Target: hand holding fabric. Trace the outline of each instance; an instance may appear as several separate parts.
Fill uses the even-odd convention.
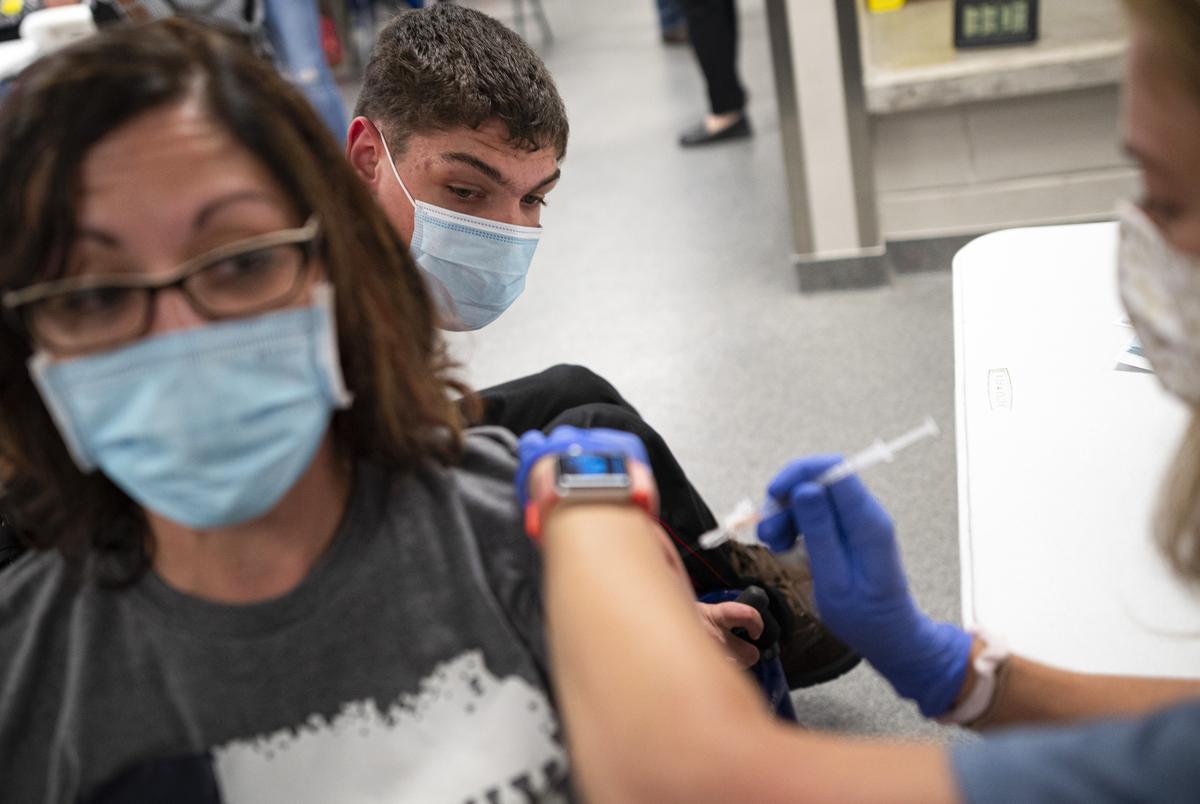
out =
[[[738,602],[704,603],[698,602],[696,606],[702,625],[711,638],[721,646],[728,656],[742,668],[749,668],[758,662],[760,657],[759,650],[752,643],[733,632],[742,628],[750,639],[758,639],[763,632],[764,622],[760,613],[751,606]]]

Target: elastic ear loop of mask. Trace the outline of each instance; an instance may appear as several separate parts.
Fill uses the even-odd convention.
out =
[[[385,152],[385,154],[392,172],[402,190],[412,206],[414,210],[418,209],[417,205],[413,197],[409,192],[400,176],[390,153],[389,147],[383,134],[382,129],[379,125],[372,121],[378,133]],[[435,293],[439,293],[443,295],[443,301],[447,303],[452,310],[454,306],[453,299],[450,297],[449,292],[443,285],[438,288],[430,288]]]
[[[376,128],[383,146],[387,160],[393,174],[402,190],[412,206],[416,208],[416,202],[404,183],[399,174],[387,143],[380,126],[372,120],[372,125]]]

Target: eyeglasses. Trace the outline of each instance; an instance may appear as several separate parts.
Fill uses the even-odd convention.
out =
[[[40,345],[62,355],[99,351],[143,337],[151,328],[155,296],[162,290],[178,288],[197,312],[209,319],[239,318],[288,304],[302,288],[320,226],[314,215],[300,228],[282,230],[228,244],[188,260],[166,277],[118,276],[87,276],[48,281],[3,294],[2,302],[7,313]]]

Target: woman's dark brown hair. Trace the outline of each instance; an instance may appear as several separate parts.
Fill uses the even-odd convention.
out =
[[[115,29],[37,62],[18,78],[0,111],[0,292],[62,275],[74,235],[82,164],[91,148],[109,133],[147,111],[194,98],[266,167],[304,215],[315,213],[322,222],[321,254],[336,292],[339,343],[346,382],[355,395],[353,407],[336,415],[333,426],[337,446],[352,458],[367,458],[403,469],[425,460],[453,462],[461,447],[461,419],[453,397],[468,390],[452,377],[454,366],[437,331],[432,301],[404,245],[346,162],[337,143],[302,97],[267,64],[231,36],[186,20],[172,19],[143,26]],[[12,325],[0,327],[0,476],[9,515],[36,548],[58,548],[70,557],[96,556],[102,581],[129,584],[147,568],[152,547],[141,510],[101,473],[84,475],[75,467],[25,368],[32,349],[25,335]]]

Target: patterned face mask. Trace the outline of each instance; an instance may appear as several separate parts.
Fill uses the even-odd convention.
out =
[[[1121,297],[1140,340],[1145,354],[1165,388],[1194,407],[1200,407],[1200,257],[1181,252],[1172,246],[1142,210],[1131,204],[1123,204],[1119,210],[1120,224],[1118,274]]]

